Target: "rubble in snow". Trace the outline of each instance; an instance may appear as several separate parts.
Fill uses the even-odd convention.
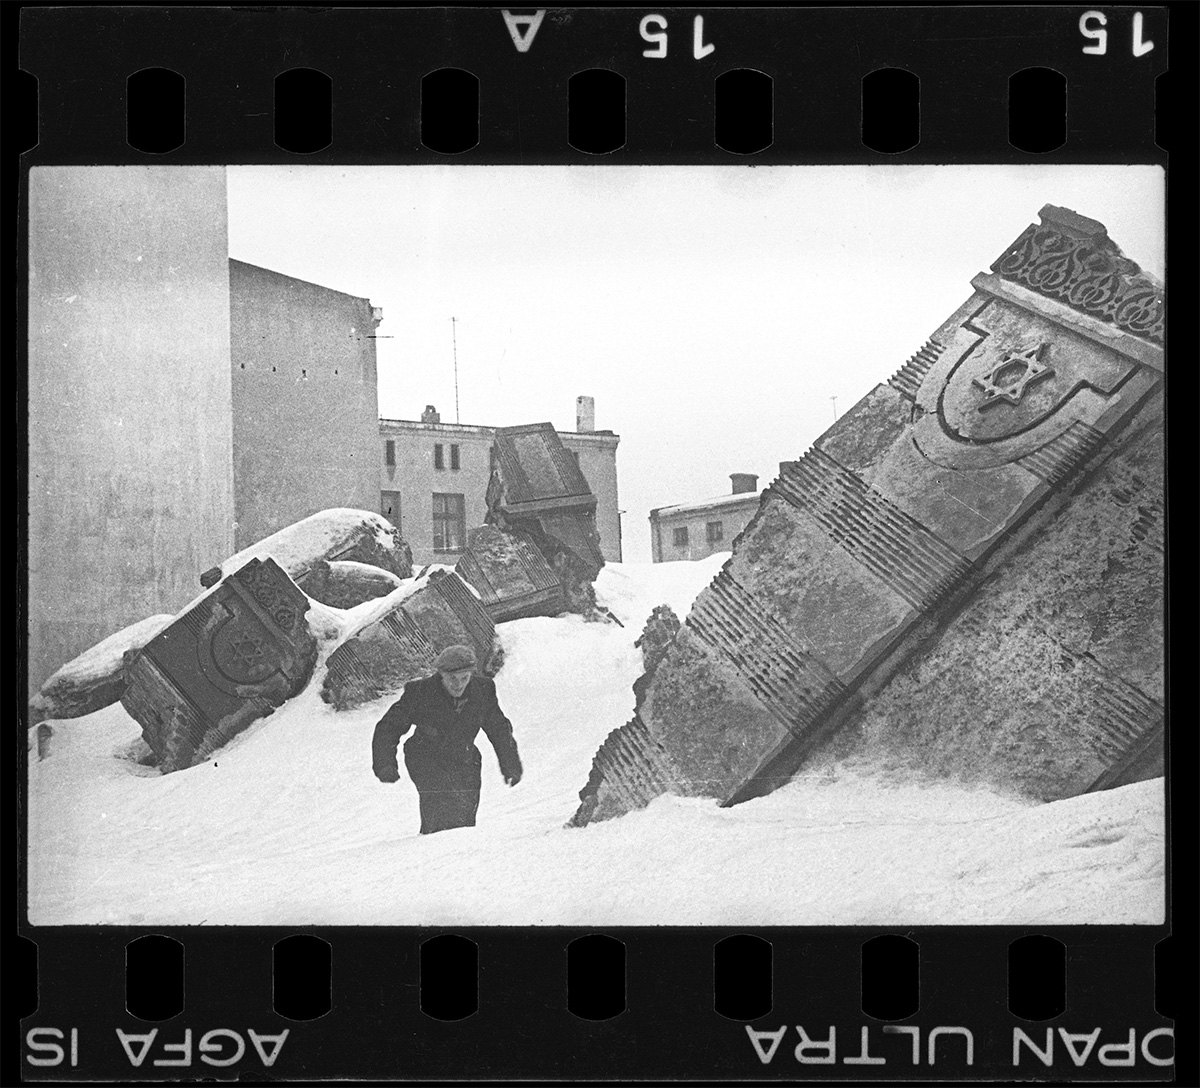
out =
[[[551,423],[522,426],[497,429],[494,445],[496,468],[487,488],[487,523],[505,531],[525,535],[539,551],[562,586],[565,609],[587,615],[595,610],[594,580],[604,564],[595,522],[596,500],[575,459],[565,447]]]
[[[636,715],[599,748],[573,825],[626,813],[664,792],[714,797],[729,806],[779,787],[819,751],[865,752],[1048,801],[1162,773],[1163,673],[1163,293],[1108,238],[1102,224],[1048,205],[1040,216],[972,285],[976,291],[895,374],[848,411],[768,488],[726,566],[698,599],[661,659],[636,686]]]

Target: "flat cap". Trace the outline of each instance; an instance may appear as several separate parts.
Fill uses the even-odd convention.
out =
[[[476,655],[471,646],[459,644],[447,647],[439,654],[434,663],[436,668],[442,672],[453,672],[476,667],[477,662]]]

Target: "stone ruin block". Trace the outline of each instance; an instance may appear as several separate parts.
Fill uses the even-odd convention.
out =
[[[401,537],[399,528],[393,525],[382,526],[382,530],[390,539],[385,543],[380,542],[378,535],[381,525],[364,524],[353,536],[338,546],[331,547],[322,558],[331,563],[359,563],[384,570],[403,580],[413,576],[413,567],[410,547]]]
[[[586,614],[595,609],[594,581],[604,564],[594,517],[597,501],[573,456],[567,451],[550,422],[524,426],[498,429],[493,447],[496,467],[487,491],[487,523],[506,531],[525,534],[542,554],[562,586],[567,610]]]
[[[1162,399],[1164,302],[1161,287],[1119,252],[1099,223],[1048,205],[1039,217],[973,285],[975,293],[894,376],[849,410],[768,488],[724,569],[702,593],[657,666],[637,683],[637,716],[601,746],[572,824],[619,815],[666,791],[712,797],[728,806],[775,789],[818,753],[890,752],[891,761],[1052,799],[1161,774],[1163,715]]]
[[[310,602],[275,561],[251,559],[126,661],[127,685],[120,702],[141,726],[144,738],[163,774],[180,770],[201,762],[257,719],[269,714],[302,689],[311,677],[318,647],[305,621]]]
[[[307,591],[307,581],[319,588],[323,583],[319,568],[321,563],[352,562],[379,568],[402,580],[413,576],[411,550],[401,536],[398,528],[381,515],[355,509],[339,509],[319,512],[269,536],[201,575],[200,580],[205,588],[213,586],[223,577],[250,558],[273,558],[285,573]]]
[[[1037,531],[966,603],[934,645],[902,666],[867,704],[854,722],[830,743],[826,758],[852,758],[869,752],[875,760],[967,781],[1010,785],[1026,796],[1048,800],[1155,777],[1163,772],[1164,677],[1163,672],[1163,437],[1161,427],[1152,425],[1129,439],[1080,483],[1067,510]]]
[[[677,635],[681,625],[677,615],[669,605],[663,604],[654,608],[634,646],[641,649],[645,674],[651,673],[665,654],[667,649]]]
[[[310,598],[332,607],[347,609],[391,593],[401,585],[401,579],[390,571],[378,566],[356,561],[329,561],[321,559],[316,561],[301,582],[300,587]]]
[[[507,533],[493,526],[484,526],[469,533],[467,548],[456,563],[455,572],[478,593],[481,601],[494,623],[534,616],[556,616],[565,610],[565,597],[562,585],[545,558],[526,534]]]
[[[437,655],[448,646],[458,644],[473,645],[482,672],[489,673],[498,667],[494,621],[465,583],[454,572],[431,577],[427,585],[408,596],[384,616],[368,625],[329,655],[321,699],[342,711],[399,691],[410,679],[430,674]]]
[[[118,702],[126,687],[125,656],[128,650],[139,650],[174,620],[173,615],[161,614],[141,620],[118,631],[64,665],[51,675],[29,702],[27,725],[34,726],[51,719],[59,720],[85,716]]]

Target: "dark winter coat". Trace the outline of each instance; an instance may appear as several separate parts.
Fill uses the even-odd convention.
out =
[[[398,781],[397,742],[415,725],[414,735],[405,744],[405,765],[420,795],[421,833],[474,825],[480,792],[481,756],[473,741],[481,729],[486,734],[497,755],[501,773],[506,778],[519,778],[523,772],[511,724],[498,705],[494,680],[473,675],[461,699],[455,700],[444,688],[439,674],[407,683],[403,693],[378,722],[373,737],[373,770],[382,782]]]

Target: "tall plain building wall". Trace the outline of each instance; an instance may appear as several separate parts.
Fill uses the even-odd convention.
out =
[[[197,594],[199,573],[233,551],[233,513],[228,262],[225,170],[220,167],[36,167],[29,175],[29,688],[32,693],[61,664],[122,627],[152,614],[176,611]]]
[[[236,519],[235,545],[239,549],[322,509],[341,507],[377,510],[378,407],[375,340],[376,319],[370,301],[235,260],[229,261],[233,412],[233,469]]]
[[[580,469],[597,499],[596,526],[600,536],[601,552],[607,562],[622,562],[622,545],[616,463],[616,452],[619,438],[610,432],[578,433],[559,432],[559,436],[566,448],[578,455]]]

